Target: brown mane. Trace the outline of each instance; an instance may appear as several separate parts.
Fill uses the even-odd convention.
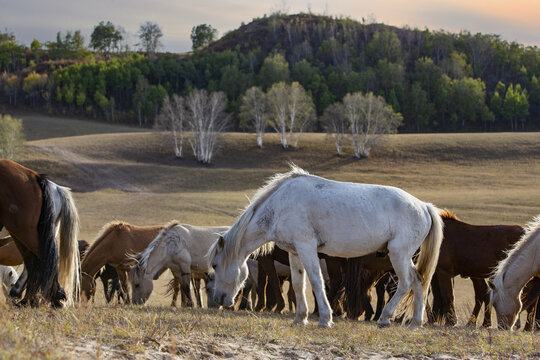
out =
[[[445,208],[443,209],[439,209],[439,215],[444,219],[450,219],[458,221],[461,221],[454,213],[449,210]]]
[[[84,255],[83,259],[81,259],[81,265],[84,258],[85,258],[106,238],[108,234],[109,234],[115,229],[118,227],[127,226],[129,226],[129,223],[122,221],[111,221],[103,226],[100,232],[96,238],[95,239],[90,245],[87,249]]]

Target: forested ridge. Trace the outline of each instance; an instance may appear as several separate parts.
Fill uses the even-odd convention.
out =
[[[0,101],[11,106],[26,107],[50,113],[80,116],[152,127],[167,94],[187,95],[194,89],[225,92],[228,110],[234,120],[230,130],[243,130],[247,128],[239,116],[241,101],[247,89],[257,85],[265,91],[279,81],[300,83],[312,98],[319,120],[329,105],[342,100],[347,93],[370,92],[382,96],[392,108],[404,116],[399,132],[482,131],[539,130],[540,126],[540,49],[503,40],[499,35],[447,32],[393,27],[384,24],[360,22],[351,19],[307,14],[288,15],[275,14],[253,20],[206,46],[187,54],[145,54],[119,49],[113,52],[89,51],[79,33],[68,33],[44,45],[33,42],[30,47],[19,44],[10,33],[0,34]],[[311,122],[311,130],[320,131],[324,128],[322,120]]]

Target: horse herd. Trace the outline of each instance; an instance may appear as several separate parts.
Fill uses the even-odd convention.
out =
[[[153,281],[169,268],[174,276],[170,286],[174,305],[181,290],[184,305],[194,306],[190,288],[193,282],[197,304],[201,307],[200,282],[205,282],[208,306],[237,307],[258,292],[256,310],[267,308],[283,312],[282,281],[290,280],[289,305],[295,307],[295,323],[307,323],[306,274],[310,281],[321,327],[331,327],[333,316],[345,314],[351,319],[364,314],[368,321],[373,314],[370,295],[372,287],[376,285],[378,297],[376,315],[379,327],[389,326],[392,318],[406,322],[412,329],[422,325],[425,311],[429,321],[455,325],[457,321],[453,293],[453,278],[458,275],[472,279],[475,292],[475,307],[468,323],[474,323],[481,307],[485,307],[484,326],[490,326],[490,308],[495,306],[499,328],[512,329],[522,308],[528,311],[527,329],[534,329],[537,320],[536,309],[540,292],[540,216],[525,227],[514,225],[480,226],[465,223],[450,212],[421,201],[403,190],[386,186],[337,182],[312,175],[293,165],[288,173],[274,175],[255,195],[251,202],[232,226],[214,227],[190,226],[176,222],[155,226],[137,226],[122,222],[113,222],[106,225],[91,245],[77,238],[79,219],[70,190],[56,184],[34,171],[8,160],[0,160],[0,231],[4,226],[10,235],[0,240],[0,265],[15,265],[24,263],[25,269],[10,291],[10,298],[19,300],[26,288],[24,298],[16,303],[34,306],[46,300],[56,307],[94,297],[97,277],[102,279],[108,302],[118,290],[119,300],[141,304],[147,300],[153,288]],[[432,304],[426,307],[429,291],[433,297]],[[386,290],[391,296],[383,308]]]

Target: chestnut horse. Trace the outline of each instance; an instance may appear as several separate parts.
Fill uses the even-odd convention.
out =
[[[0,264],[5,265],[8,263],[12,266],[15,266],[23,264],[22,257],[11,237],[4,238],[6,245],[0,247]],[[14,285],[12,285],[9,294],[11,300],[15,303],[21,296],[27,284],[28,277],[28,273],[25,268]],[[82,240],[78,240],[79,259],[82,259],[89,245],[88,241]]]
[[[99,235],[87,251],[81,265],[82,283],[82,291],[88,300],[95,294],[95,279],[96,275],[101,268],[107,264],[111,265],[116,269],[121,286],[125,296],[125,302],[130,303],[127,280],[130,269],[133,264],[133,254],[142,252],[164,228],[164,225],[148,226],[137,226],[124,222],[117,221],[106,224]]]
[[[26,297],[32,306],[38,306],[37,292],[41,291],[42,296],[55,307],[63,306],[62,301],[66,300],[67,304],[72,304],[74,297],[78,297],[79,285],[79,253],[77,249],[78,215],[70,190],[54,183],[38,173],[10,160],[2,159],[0,163],[0,228],[5,227],[12,237],[23,258],[29,276]],[[55,235],[59,231],[59,239],[58,244]]]

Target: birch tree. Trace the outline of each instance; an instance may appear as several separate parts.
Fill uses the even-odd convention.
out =
[[[268,100],[271,117],[271,124],[275,130],[280,136],[281,144],[283,148],[288,148],[287,137],[287,119],[288,97],[288,85],[284,82],[281,82],[274,84],[268,92]]]
[[[211,163],[212,158],[221,134],[228,125],[230,118],[225,112],[226,102],[225,95],[221,92],[214,92],[209,94],[204,90],[195,90],[187,97],[186,102],[187,115],[186,117],[191,133],[189,140],[191,146],[194,154],[198,161],[205,164]]]
[[[286,149],[292,146],[297,147],[298,142],[301,135],[309,126],[315,114],[313,102],[311,98],[297,81],[288,86],[285,82],[280,82],[273,85],[267,94],[271,124],[280,135],[282,147]]]
[[[328,106],[324,113],[322,118],[324,126],[327,132],[333,136],[338,157],[342,155],[342,150],[348,129],[348,123],[344,111],[344,107],[342,103],[335,103],[329,106]]]
[[[183,143],[184,135],[184,126],[186,113],[185,106],[185,99],[175,93],[172,97],[167,95],[164,99],[161,116],[158,117],[156,123],[156,127],[170,132],[173,142],[173,147],[176,158],[182,158]]]
[[[257,146],[262,149],[264,135],[267,122],[267,101],[266,94],[258,87],[254,86],[247,90],[242,100],[240,116],[242,120],[252,125],[256,132],[257,140]]]
[[[289,145],[294,142],[293,146],[296,148],[300,137],[304,131],[308,128],[310,123],[314,117],[315,111],[313,102],[311,98],[304,89],[298,82],[294,82],[290,85],[290,89],[288,102],[289,132],[288,143]],[[293,138],[295,133],[297,134],[293,141]]]
[[[359,92],[351,94],[347,94],[342,101],[345,109],[345,116],[351,125],[351,129],[353,148],[355,157],[360,158],[368,157],[373,146],[380,136],[383,134],[395,133],[402,120],[401,114],[395,113],[382,97],[376,96],[371,92],[365,95]]]

